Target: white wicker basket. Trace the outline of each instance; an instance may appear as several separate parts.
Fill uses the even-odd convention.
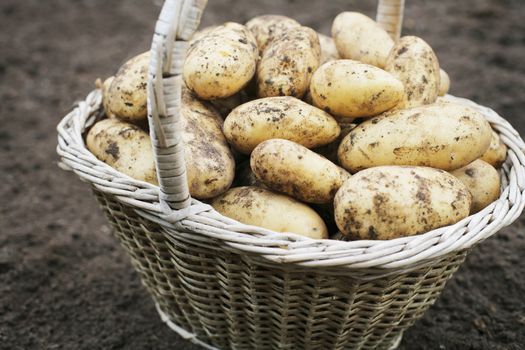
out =
[[[160,187],[132,179],[100,161],[86,149],[82,135],[102,113],[100,90],[94,91],[59,123],[58,151],[63,168],[74,172],[91,186],[122,244],[130,254],[134,265],[155,301],[162,319],[182,336],[209,348],[232,349],[384,349],[396,347],[404,330],[420,317],[435,300],[448,280],[463,261],[469,249],[517,219],[524,207],[525,173],[525,144],[511,125],[492,110],[462,99],[484,115],[508,147],[507,159],[501,170],[502,191],[499,199],[481,211],[451,226],[443,227],[420,235],[384,241],[352,241],[316,240],[245,225],[220,215],[209,206],[191,198],[188,191],[179,122],[182,64],[188,40],[198,26],[206,0],[167,0],[156,25],[151,52],[148,110]],[[378,9],[378,20],[395,38],[399,37],[404,1],[382,0]]]

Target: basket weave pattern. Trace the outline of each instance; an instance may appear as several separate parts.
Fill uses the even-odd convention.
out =
[[[145,285],[162,311],[176,324],[197,335],[200,340],[223,349],[269,349],[273,348],[292,349],[375,349],[386,348],[393,343],[402,331],[414,323],[436,299],[448,280],[466,258],[467,250],[452,253],[412,271],[364,281],[347,270],[344,275],[326,275],[323,270],[269,263],[256,255],[247,255],[240,252],[227,252],[220,239],[201,243],[195,242],[192,232],[180,232],[176,238],[162,234],[158,225],[137,216],[135,212],[112,196],[95,190],[99,202],[119,239],[129,254]]]
[[[184,337],[211,349],[385,349],[394,348],[405,329],[421,316],[435,300],[472,247],[518,218],[525,204],[525,144],[510,124],[491,110],[464,99],[447,96],[450,100],[468,104],[483,114],[508,147],[507,160],[501,169],[502,191],[499,199],[478,213],[455,224],[415,236],[383,241],[354,241],[314,240],[292,234],[275,232],[242,224],[219,214],[209,206],[191,198],[187,186],[178,112],[180,105],[181,68],[187,40],[198,25],[205,0],[168,0],[160,16],[152,46],[148,102],[150,129],[156,158],[160,187],[132,179],[100,161],[85,148],[83,134],[102,114],[101,91],[95,90],[60,122],[57,151],[64,169],[73,171],[91,186],[116,235],[130,256],[133,264],[156,304],[163,320]],[[398,37],[400,26],[391,17],[402,17],[402,0],[382,0],[387,6],[378,11],[390,33]]]

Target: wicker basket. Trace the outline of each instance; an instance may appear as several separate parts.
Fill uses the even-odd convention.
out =
[[[314,240],[291,234],[278,233],[256,227],[244,225],[220,215],[209,206],[191,198],[187,187],[179,120],[182,63],[188,40],[199,24],[206,0],[166,0],[156,26],[151,52],[148,110],[150,127],[157,164],[160,188],[131,178],[113,169],[93,156],[85,147],[82,134],[102,114],[100,90],[94,91],[58,124],[58,150],[63,168],[74,171],[80,178],[90,184],[116,234],[127,251],[144,284],[152,295],[163,320],[185,338],[211,349],[385,349],[396,348],[404,331],[418,319],[436,299],[447,281],[463,261],[471,248],[515,220],[524,208],[525,170],[525,144],[510,124],[489,109],[464,100],[483,113],[508,147],[508,158],[501,171],[502,189],[500,198],[480,212],[453,225],[415,236],[385,241],[352,241]],[[378,20],[395,38],[399,37],[404,1],[380,1]]]

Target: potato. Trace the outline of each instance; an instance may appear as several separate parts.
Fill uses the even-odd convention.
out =
[[[309,105],[302,101],[292,97],[272,97],[252,101],[244,104],[234,109],[225,120],[223,128],[227,140],[239,151],[248,155],[258,144],[268,139],[277,138],[287,139],[299,143],[308,148],[317,147],[334,141],[338,136],[340,132],[339,126],[333,117],[321,110]]]
[[[468,189],[472,196],[471,214],[478,212],[499,198],[501,185],[499,175],[496,169],[485,161],[478,159],[466,166],[451,172],[451,174],[460,180]]]
[[[403,99],[403,84],[387,72],[376,67],[351,60],[337,60],[323,64],[314,74],[311,83],[310,89],[313,101],[316,106],[335,116],[340,120],[351,118],[375,116],[396,106]]]
[[[254,225],[278,232],[289,232],[312,238],[319,239],[327,238],[328,234],[326,226],[320,216],[312,209],[306,205],[289,197],[275,193],[265,189],[254,187],[239,187],[230,189],[228,192],[213,200],[211,204],[219,213],[245,224]]]
[[[490,145],[486,152],[479,158],[484,161],[497,168],[502,166],[501,165],[505,162],[506,158],[507,151],[507,147],[501,140],[498,134],[494,131],[492,131],[492,135]]]
[[[394,43],[389,34],[372,19],[360,13],[354,12],[342,12],[335,19],[332,26],[332,34],[338,51],[341,58],[356,60],[381,68],[385,67],[386,59]]]
[[[200,101],[187,90],[183,88],[181,114],[182,138],[184,142],[184,146],[187,177],[190,193],[194,198],[203,199],[214,197],[226,191],[231,185],[235,172],[235,163],[230,148],[221,130],[222,119],[216,110],[211,106]],[[88,148],[95,156],[113,167],[117,170],[139,180],[157,184],[157,179],[151,142],[148,134],[135,125],[114,119],[107,119],[99,122],[89,131],[86,142]]]
[[[404,36],[395,44],[387,58],[385,69],[403,83],[405,92],[403,102],[397,107],[408,108],[430,104],[435,102],[438,96],[440,85],[440,71],[438,59],[430,46],[423,40],[414,36]]]
[[[341,166],[353,173],[366,168],[383,165],[409,165],[428,166],[445,170],[455,170],[468,164],[481,156],[489,146],[491,138],[491,127],[480,113],[468,107],[453,103],[437,103],[435,104],[384,113],[383,115],[364,122],[352,130],[342,141],[338,151],[338,156]]]
[[[440,69],[440,83],[438,96],[445,96],[448,92],[450,88],[450,80],[449,76],[446,71],[445,71],[442,69]]]
[[[183,69],[183,76],[187,87],[199,97],[206,100],[225,98],[233,95],[239,91],[251,80],[255,73],[258,52],[257,45],[253,36],[247,28],[237,23],[228,22],[212,30],[198,40],[192,41],[187,53]]]
[[[114,75],[105,80],[100,88],[101,88],[102,92],[102,103],[105,113],[108,118],[116,118],[116,117],[109,109],[109,98],[110,100],[109,93],[109,89],[114,79]]]
[[[348,173],[325,158],[296,143],[282,139],[272,139],[263,142],[256,147],[251,154],[250,163],[252,170],[258,179],[270,188],[309,203],[330,203],[338,189],[349,176]]]
[[[187,89],[183,89],[181,115],[182,128],[188,184],[191,195],[195,198],[202,199],[212,198],[226,191],[232,184],[235,173],[235,162],[231,151],[222,132],[222,120],[219,114],[213,107],[200,101]]]
[[[271,42],[276,38],[286,33],[292,29],[301,26],[298,22],[291,18],[279,15],[261,15],[253,18],[244,25],[251,31],[257,43],[258,47],[261,53],[267,46]]]
[[[301,98],[308,89],[312,75],[318,68],[321,54],[319,40],[316,32],[308,27],[291,28],[289,31],[273,40],[264,50],[257,67],[257,95],[261,97],[284,96],[292,96]]]
[[[135,125],[116,119],[105,119],[96,123],[89,131],[86,138],[86,144],[89,151],[94,154],[97,158],[106,163],[118,171],[138,180],[147,182],[157,185],[157,179],[154,159],[151,142],[149,135],[145,132]]]
[[[118,71],[110,84],[105,105],[106,111],[109,115],[113,115],[121,119],[128,121],[139,121],[147,119],[147,90],[146,92],[147,83],[149,60],[149,52],[145,52],[127,61]]]
[[[318,33],[319,42],[320,42],[321,53],[320,64],[323,64],[327,62],[339,59],[339,55],[334,41],[333,38],[327,36],[322,34]]]
[[[343,234],[354,238],[383,240],[423,233],[437,228],[455,223],[468,216],[471,204],[471,195],[463,183],[445,171],[424,167],[381,166],[361,171],[346,181],[336,194],[334,202],[336,224]]]

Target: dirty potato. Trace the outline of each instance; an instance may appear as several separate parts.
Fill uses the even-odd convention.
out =
[[[351,60],[337,60],[323,64],[314,74],[311,83],[310,90],[314,104],[318,107],[335,116],[340,120],[351,118],[375,116],[396,106],[403,99],[403,84],[386,71],[370,65]]]
[[[261,143],[252,152],[250,160],[251,168],[258,179],[270,188],[306,202],[319,204],[331,202],[337,190],[350,175],[344,170],[323,157],[296,143],[281,139],[271,139]]]
[[[117,72],[109,87],[105,107],[109,116],[113,115],[121,119],[134,122],[147,119],[147,83],[149,60],[149,52],[145,52],[127,61]]]
[[[481,156],[488,149],[491,139],[491,127],[482,115],[473,109],[456,103],[435,103],[435,104],[388,112],[364,122],[352,130],[342,141],[338,151],[338,156],[341,166],[353,173],[363,169],[383,165],[412,165],[427,166],[445,170],[455,170],[468,164]]]
[[[261,97],[284,96],[292,96],[301,98],[308,89],[312,75],[319,66],[321,54],[319,40],[316,32],[308,27],[299,27],[291,29],[271,42],[265,49],[257,66],[257,95]]]
[[[234,109],[225,120],[223,128],[227,140],[239,151],[248,155],[258,144],[269,139],[278,138],[287,139],[299,143],[308,148],[317,147],[334,141],[340,133],[340,129],[335,119],[325,112],[293,97],[271,97],[256,100],[246,103]]]
[[[472,196],[472,201],[471,214],[478,212],[499,198],[501,185],[499,175],[496,169],[485,161],[478,159],[466,166],[451,172],[451,174],[460,180],[468,189]]]
[[[183,75],[186,86],[199,97],[206,100],[225,98],[233,95],[242,89],[254,76],[258,54],[257,44],[250,31],[240,24],[228,22],[210,31],[199,39],[191,42],[184,62]]]
[[[235,162],[231,151],[222,132],[222,119],[218,112],[211,106],[198,100],[189,90],[183,88],[181,113],[182,129],[182,138],[184,142],[185,159],[189,190],[193,198],[205,199],[214,197],[224,192],[231,186],[235,173]]]
[[[319,215],[311,208],[306,205],[287,196],[275,193],[265,189],[247,186],[234,188],[213,200],[211,204],[219,213],[245,224],[258,226],[278,232],[289,232],[316,239],[322,239],[328,237],[327,227]]]
[[[396,78],[402,82],[404,86],[404,98],[398,107],[403,108],[409,108],[434,103],[437,99],[440,87],[440,71],[438,59],[433,50],[423,39],[413,36],[406,36],[399,39],[390,52],[386,62],[385,70],[392,74]]]
[[[272,42],[275,38],[287,33],[289,30],[302,26],[298,22],[291,18],[279,15],[261,15],[253,18],[244,25],[251,31],[257,43],[260,53],[264,50],[270,42]]]
[[[440,70],[440,77],[439,96],[445,96],[448,92],[450,88],[450,80],[449,76],[445,70],[441,69]]]
[[[424,167],[381,166],[361,171],[346,181],[336,194],[334,202],[336,224],[344,235],[360,239],[373,239],[383,240],[423,233],[440,227],[453,224],[468,216],[471,204],[471,195],[463,183],[445,171]]]
[[[332,34],[338,51],[341,58],[356,60],[381,68],[385,67],[386,59],[394,43],[389,34],[372,19],[360,13],[354,12],[342,12],[335,19],[332,26]]]
[[[507,158],[507,146],[503,142],[499,136],[498,133],[493,130],[489,148],[487,150],[480,158],[494,167],[498,168],[504,163]]]
[[[327,36],[322,34],[318,33],[318,36],[320,44],[321,54],[320,63],[321,65],[327,62],[339,59],[339,55],[333,38]]]
[[[494,131],[492,131],[492,135],[490,145],[487,150],[480,158],[494,167],[499,168],[505,162],[506,158],[507,151],[507,147],[502,141],[498,134]]]
[[[100,88],[101,88],[102,92],[102,103],[105,113],[108,118],[113,118],[117,117],[109,110],[109,99],[110,101],[109,93],[109,89],[114,79],[114,75],[105,80]]]
[[[151,142],[149,135],[145,132],[135,125],[116,119],[105,119],[96,123],[89,131],[86,138],[86,144],[89,151],[94,154],[97,158],[106,163],[118,171],[138,180],[147,182],[157,185],[157,179],[154,159]]]

